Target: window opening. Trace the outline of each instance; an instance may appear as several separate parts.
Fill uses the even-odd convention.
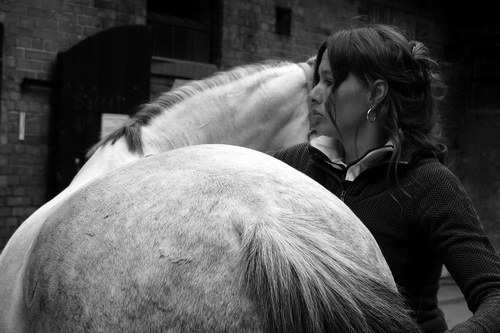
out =
[[[211,61],[213,14],[213,7],[214,0],[184,0],[180,1],[148,0],[147,5],[147,24],[151,27],[152,33],[152,55],[162,57],[186,60],[195,62],[210,63]]]
[[[292,10],[288,8],[278,7],[277,6],[275,11],[276,21],[276,34],[282,35],[285,36],[291,36],[291,26]]]

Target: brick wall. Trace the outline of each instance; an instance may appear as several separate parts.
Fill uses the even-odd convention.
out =
[[[416,4],[409,2],[396,3],[390,0],[370,1],[360,1],[338,0],[331,1],[313,0],[306,1],[294,0],[253,0],[251,1],[226,1],[223,9],[222,56],[222,67],[225,68],[244,63],[272,58],[280,58],[302,60],[312,55],[330,32],[334,30],[343,22],[357,16],[364,15],[369,18],[377,21],[405,27],[413,31],[418,39],[426,43],[437,55],[442,55],[448,28],[443,14],[435,4],[423,2]],[[291,10],[291,36],[276,34],[276,7],[287,8]]]
[[[30,214],[49,199],[48,188],[48,170],[50,159],[52,133],[50,128],[52,106],[53,90],[50,86],[30,85],[22,86],[24,78],[39,80],[40,84],[51,83],[54,79],[57,53],[64,51],[81,40],[100,31],[114,26],[145,23],[145,1],[127,0],[106,1],[102,0],[26,0],[8,1],[2,0],[0,4],[0,21],[4,26],[3,59],[3,69],[0,118],[0,249],[2,249],[13,232]],[[24,140],[19,140],[19,118],[24,113],[26,121]]]

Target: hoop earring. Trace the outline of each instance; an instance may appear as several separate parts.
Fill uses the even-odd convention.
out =
[[[372,108],[369,108],[366,114],[366,118],[368,122],[373,123],[376,121],[377,117],[377,116],[376,112],[372,110]],[[373,111],[373,115],[371,118],[371,112]]]

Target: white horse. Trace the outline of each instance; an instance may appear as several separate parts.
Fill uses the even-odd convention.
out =
[[[312,79],[312,68],[306,63],[297,64],[283,61],[270,61],[240,67],[220,73],[204,80],[195,81],[163,95],[145,106],[125,125],[111,134],[91,149],[91,156],[67,188],[32,214],[14,233],[0,255],[0,332],[17,332],[14,319],[23,303],[21,288],[29,249],[48,215],[76,191],[91,180],[118,167],[149,155],[185,146],[209,143],[220,143],[244,146],[263,151],[274,150],[305,141],[309,130],[308,113],[308,87]]]
[[[20,292],[22,301],[16,317],[12,319],[19,332],[59,333],[66,332],[295,332],[391,333],[420,332],[403,304],[389,269],[374,238],[358,218],[333,194],[305,175],[266,154],[246,148],[226,145],[196,145],[151,156],[126,165],[93,181],[79,190],[54,212],[43,225],[28,255],[25,273],[21,278]]]

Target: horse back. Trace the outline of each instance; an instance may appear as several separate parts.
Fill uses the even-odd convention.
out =
[[[195,171],[170,170],[157,165],[160,175],[152,176],[149,163],[144,163],[146,168],[133,174],[122,173],[117,178],[110,177],[86,187],[71,198],[67,204],[47,220],[36,242],[29,260],[25,294],[29,313],[30,330],[38,332],[99,331],[107,332],[142,331],[152,332],[179,329],[183,331],[217,331],[223,326],[229,331],[241,331],[241,327],[247,327],[249,331],[258,331],[260,327],[254,307],[240,287],[239,236],[236,227],[226,223],[234,212],[241,198],[230,199],[222,189],[207,189],[208,179],[200,180]],[[137,188],[137,181],[144,185]]]
[[[331,329],[342,331],[371,332],[367,318],[396,316],[400,322],[406,312],[395,307],[399,301],[390,273],[373,238],[350,210],[317,183],[269,156],[243,148],[215,145],[182,148],[134,162],[85,186],[74,195],[46,221],[34,245],[27,267],[24,289],[29,330],[39,332],[95,331],[110,332],[137,331],[274,331],[278,332],[297,331],[321,332]],[[368,307],[369,314],[362,313]]]

